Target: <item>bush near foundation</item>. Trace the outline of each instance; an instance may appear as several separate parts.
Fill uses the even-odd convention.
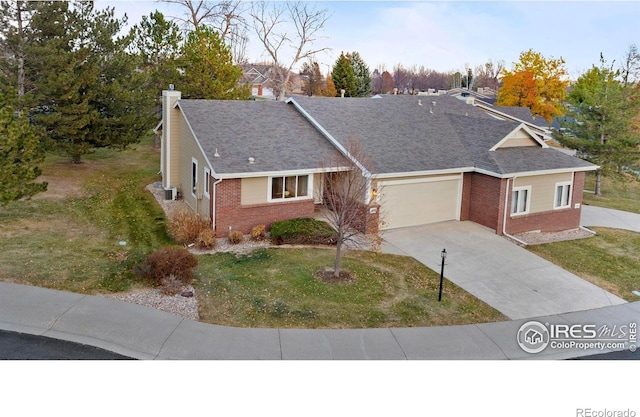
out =
[[[266,239],[266,229],[265,225],[259,225],[254,227],[253,226],[251,233],[251,238],[255,241],[262,241]]]
[[[169,215],[167,229],[170,236],[179,244],[187,245],[195,242],[202,231],[210,228],[210,222],[198,214],[187,208],[178,208]]]
[[[229,232],[228,239],[229,243],[234,245],[237,244],[241,243],[243,241],[244,237],[243,233],[240,231],[235,230]]]
[[[272,241],[277,244],[310,244],[333,245],[336,243],[337,232],[324,221],[308,218],[297,218],[297,219],[275,222],[271,226],[270,231]]]

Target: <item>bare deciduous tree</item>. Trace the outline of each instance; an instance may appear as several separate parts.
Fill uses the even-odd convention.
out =
[[[172,18],[180,23],[187,29],[196,29],[201,25],[205,24],[211,27],[218,32],[220,36],[230,48],[235,62],[239,63],[245,61],[246,47],[248,41],[247,30],[247,24],[244,15],[247,10],[243,1],[237,0],[210,1],[202,0],[193,1],[191,0],[162,0],[167,3],[177,4],[183,6],[186,10],[183,17],[173,16]]]
[[[487,87],[497,91],[499,87],[499,77],[505,65],[504,61],[500,60],[494,63],[491,59],[482,65],[476,66],[475,71],[476,76],[474,84],[479,87]]]
[[[309,46],[315,42],[320,31],[324,26],[329,17],[328,11],[324,9],[318,10],[311,4],[303,1],[278,3],[267,3],[260,1],[252,4],[250,13],[253,19],[253,27],[266,52],[272,60],[278,76],[279,92],[279,98],[284,99],[291,72],[294,66],[302,60],[311,58],[317,53],[328,50],[330,48],[322,48],[314,49]],[[288,66],[284,61],[285,49],[291,48],[293,55]],[[293,26],[293,30],[287,31],[282,28],[288,23]]]
[[[374,194],[371,174],[369,170],[370,162],[363,150],[360,142],[351,139],[346,147],[347,152],[350,157],[345,167],[345,159],[337,159],[329,162],[325,168],[323,201],[327,209],[325,216],[327,221],[337,232],[336,254],[333,273],[334,278],[339,278],[341,269],[341,259],[343,244],[350,242],[357,246],[362,244],[378,243],[379,238],[377,225],[373,228],[374,233],[367,236],[367,242],[363,242],[363,233],[367,228],[365,219]],[[378,209],[377,204],[373,202],[374,206]]]

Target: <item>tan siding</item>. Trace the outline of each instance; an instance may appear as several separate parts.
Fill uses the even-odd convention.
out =
[[[180,168],[178,173],[179,177],[179,188],[182,193],[184,201],[193,209],[203,216],[209,218],[210,203],[208,198],[204,196],[204,169],[207,165],[206,160],[200,149],[187,124],[183,117],[180,117],[178,123],[174,123],[178,131],[174,138],[179,138],[180,144],[179,164]],[[191,188],[192,158],[197,159],[197,181],[200,192],[197,194],[203,198],[198,199],[193,196]]]
[[[529,213],[538,213],[553,210],[556,183],[566,181],[572,181],[572,173],[561,173],[559,174],[545,175],[515,178],[514,186],[516,187],[531,186],[531,203]]]
[[[256,178],[243,178],[241,181],[241,205],[246,206],[244,205],[262,204],[267,203],[268,185],[268,177],[258,177]]]
[[[532,146],[540,146],[526,131],[522,130],[518,130],[507,139],[500,147],[501,148],[517,147]]]
[[[319,204],[323,203],[323,175],[321,174],[317,174],[313,175],[313,187],[314,203]]]

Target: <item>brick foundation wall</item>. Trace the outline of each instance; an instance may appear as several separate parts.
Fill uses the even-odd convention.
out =
[[[252,228],[257,225],[266,225],[268,229],[273,222],[301,217],[312,217],[314,213],[314,204],[313,199],[287,202],[241,206],[241,179],[222,180],[223,181],[217,185],[216,194],[216,205],[215,228],[219,236],[225,236],[229,229],[242,231],[244,233],[250,233]]]

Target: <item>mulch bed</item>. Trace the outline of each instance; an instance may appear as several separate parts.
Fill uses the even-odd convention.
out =
[[[356,277],[348,271],[341,270],[338,277],[335,276],[333,270],[320,270],[322,271],[317,271],[314,275],[316,278],[326,283],[333,284],[339,284],[343,283],[350,284],[356,282]]]

